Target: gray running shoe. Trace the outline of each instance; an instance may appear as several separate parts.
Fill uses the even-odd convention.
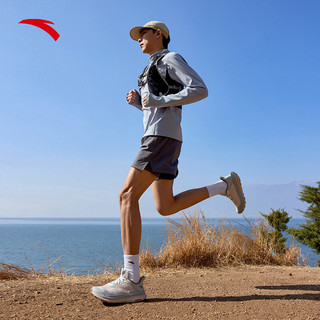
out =
[[[232,200],[236,207],[236,209],[239,214],[243,212],[245,208],[246,204],[246,200],[242,189],[241,182],[239,177],[235,172],[231,172],[230,174],[225,177],[221,177],[219,178],[227,183],[227,187],[226,196],[230,199]]]
[[[129,279],[128,272],[122,269],[121,274],[119,278],[105,285],[101,286],[92,287],[92,294],[99,299],[105,302],[112,303],[130,303],[135,302],[142,301],[146,299],[146,295],[143,286],[143,282],[146,277],[141,277],[141,278],[138,284],[136,284]]]

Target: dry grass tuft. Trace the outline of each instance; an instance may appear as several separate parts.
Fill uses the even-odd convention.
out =
[[[67,276],[67,275],[70,270],[62,270],[61,266],[60,261],[63,256],[58,257],[57,256],[53,262],[50,262],[48,250],[43,246],[39,245],[46,253],[48,257],[48,261],[46,266],[42,268],[35,270],[32,265],[26,256],[26,259],[29,265],[29,268],[24,267],[17,265],[11,265],[4,263],[0,263],[0,280],[8,280],[27,279],[52,276],[63,277]]]
[[[31,269],[32,270],[19,266],[6,264],[4,263],[0,263],[0,280],[12,280],[26,278],[31,278],[37,276],[38,276],[36,272],[35,271]]]
[[[142,268],[147,269],[170,267],[214,267],[248,265],[281,265],[290,266],[299,264],[300,252],[297,246],[293,245],[286,249],[284,254],[276,254],[265,235],[270,228],[265,221],[259,221],[253,224],[247,220],[249,232],[240,231],[229,222],[223,221],[214,226],[207,222],[202,212],[191,215],[184,214],[182,221],[179,223],[169,219],[166,228],[168,237],[167,242],[158,252],[154,253],[148,246],[143,248],[140,258],[140,264]]]

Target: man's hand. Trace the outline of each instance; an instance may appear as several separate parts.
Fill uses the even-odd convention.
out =
[[[135,100],[137,96],[138,94],[139,96],[139,94],[136,89],[135,89],[131,90],[131,91],[127,93],[126,99],[129,104],[132,104]]]
[[[144,95],[142,102],[143,107],[146,107],[147,99],[146,95],[145,97]]]

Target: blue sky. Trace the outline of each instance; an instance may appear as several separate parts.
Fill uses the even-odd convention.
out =
[[[208,184],[233,170],[238,172],[248,193],[248,216],[278,206],[293,209],[298,193],[283,197],[283,203],[266,192],[264,187],[283,186],[279,193],[288,193],[288,186],[319,181],[319,144],[320,122],[319,100],[320,66],[319,59],[320,1],[248,1],[184,1],[147,2],[143,1],[33,1],[0,1],[0,89],[0,217],[114,217],[119,214],[117,194],[121,187],[139,147],[140,139],[143,133],[141,113],[125,101],[126,93],[137,86],[137,77],[148,62],[147,56],[141,53],[139,45],[128,36],[130,28],[154,19],[164,21],[170,29],[171,39],[169,49],[180,53],[205,81],[209,90],[209,98],[183,108],[183,149],[179,168],[180,174],[175,183],[175,192]],[[233,206],[226,199],[215,198],[198,205],[209,216],[234,216]],[[43,19],[52,21],[60,36],[56,42],[42,30],[33,26],[17,23],[24,19]],[[143,216],[156,217],[150,191],[143,196],[141,203]]]

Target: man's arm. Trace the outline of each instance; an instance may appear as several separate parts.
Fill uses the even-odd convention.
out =
[[[142,111],[141,99],[140,95],[137,90],[134,89],[127,93],[126,99],[128,103],[134,106],[138,109]]]
[[[143,105],[149,107],[164,107],[179,106],[196,102],[207,97],[208,95],[208,91],[206,86],[204,82],[201,78],[187,63],[182,57],[182,56],[176,53],[168,53],[163,59],[163,63],[165,63],[168,67],[169,76],[174,80],[180,83],[184,86],[184,89],[177,93],[159,97],[149,92],[143,99]]]

